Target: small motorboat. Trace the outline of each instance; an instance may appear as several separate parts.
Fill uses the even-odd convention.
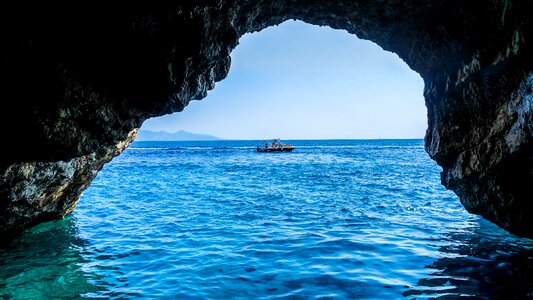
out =
[[[271,139],[263,140],[264,147],[257,147],[257,152],[289,152],[294,150],[295,146],[288,144],[282,143],[279,138],[275,139]]]

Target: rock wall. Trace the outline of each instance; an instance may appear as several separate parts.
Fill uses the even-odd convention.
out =
[[[2,107],[0,117],[5,142],[0,160],[0,236],[12,236],[21,230],[39,222],[62,217],[73,210],[80,195],[102,166],[132,141],[134,132],[147,118],[180,111],[193,99],[202,99],[216,82],[225,78],[230,66],[230,53],[236,46],[241,35],[292,19],[345,30],[397,54],[424,79],[426,105],[428,109],[428,129],[425,140],[427,153],[443,167],[442,183],[457,193],[468,211],[480,214],[512,232],[533,237],[533,218],[529,217],[533,181],[532,100],[533,68],[531,0],[451,1],[349,1],[285,0],[269,1],[203,0],[183,3],[101,4],[93,2],[69,4],[49,3],[26,3],[6,4],[0,14],[0,27],[4,45],[0,50]]]
[[[4,169],[0,175],[0,185],[3,189],[1,194],[2,198],[0,209],[0,220],[2,237],[7,241],[16,236],[25,228],[45,221],[64,217],[74,210],[84,189],[88,187],[90,183],[101,169],[103,165],[122,152],[135,138],[138,129],[134,129],[124,141],[112,146],[106,147],[92,153],[75,157],[65,161],[49,162],[25,162],[15,163]]]

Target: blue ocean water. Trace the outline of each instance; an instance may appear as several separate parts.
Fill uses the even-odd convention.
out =
[[[289,141],[298,147],[292,153],[257,153],[254,147],[260,143],[251,141],[181,142],[137,142],[106,166],[83,195],[75,212],[63,220],[46,223],[29,230],[9,248],[0,250],[0,299],[63,299],[86,298],[109,299],[380,299],[445,297],[504,298],[533,297],[533,241],[513,236],[481,218],[466,212],[455,195],[440,185],[440,169],[425,153],[422,140],[339,140],[335,141]]]

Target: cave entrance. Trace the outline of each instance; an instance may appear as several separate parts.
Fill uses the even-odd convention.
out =
[[[242,37],[239,44],[232,54],[232,65],[228,77],[217,85],[203,101],[192,101],[183,112],[147,120],[143,125],[137,140],[171,138],[142,131],[157,131],[176,132],[181,130],[212,135],[223,139],[240,140],[256,140],[264,138],[279,137],[285,139],[334,139],[423,138],[427,125],[423,94],[424,83],[421,77],[407,66],[396,54],[385,51],[372,42],[361,40],[345,31],[311,25],[298,21],[286,21],[280,25],[267,28],[257,33],[247,34]]]
[[[395,54],[384,51],[374,43],[360,40],[344,31],[310,25],[299,21],[289,21],[242,37],[232,56],[233,61],[229,76],[202,101],[194,101],[182,112],[145,121],[137,140],[103,169],[85,192],[74,214],[78,215],[80,230],[98,234],[98,228],[107,228],[106,220],[117,220],[113,233],[136,239],[153,232],[155,238],[188,238],[175,232],[200,231],[208,235],[229,234],[228,243],[239,244],[249,242],[249,230],[256,230],[267,236],[272,233],[263,231],[270,226],[288,235],[298,228],[310,234],[316,229],[328,237],[330,225],[350,227],[357,223],[361,231],[341,230],[338,234],[353,234],[365,240],[363,232],[383,234],[384,228],[405,237],[405,243],[414,235],[424,236],[454,232],[453,224],[461,224],[474,230],[478,220],[464,210],[456,196],[440,184],[440,168],[425,152],[422,138],[426,127],[426,112],[424,104],[422,79]],[[294,144],[297,149],[291,153],[265,154],[254,151],[260,139],[278,137]],[[183,141],[167,141],[174,136],[158,131],[179,132]],[[101,211],[107,216],[101,220],[89,217]],[[216,141],[190,132],[223,138]]]
[[[137,141],[105,167],[85,192],[75,212],[79,233],[88,239],[95,252],[118,253],[122,241],[138,250],[138,264],[120,266],[117,273],[131,274],[144,267],[179,281],[161,282],[161,286],[187,290],[187,286],[203,281],[202,293],[232,298],[232,291],[251,297],[283,296],[292,293],[308,296],[335,292],[341,298],[379,297],[395,298],[437,270],[425,268],[446,253],[439,253],[440,245],[428,244],[428,239],[440,241],[460,230],[474,232],[478,227],[477,218],[463,210],[456,196],[439,184],[439,167],[425,153],[422,138],[426,126],[422,80],[395,55],[383,51],[370,42],[360,41],[344,32],[297,22],[289,22],[243,37],[233,54],[233,65],[228,77],[202,101],[194,101],[181,113],[147,121],[143,129],[174,131],[183,130],[217,136],[228,140],[202,141]],[[292,153],[256,153],[257,138],[278,137],[292,141],[298,148]],[[154,256],[163,268],[153,267],[150,261]],[[97,274],[102,273],[98,265],[90,270]],[[419,138],[415,140],[393,140],[389,138]],[[375,140],[341,140],[345,138],[371,139]],[[120,275],[101,275],[114,278]]]

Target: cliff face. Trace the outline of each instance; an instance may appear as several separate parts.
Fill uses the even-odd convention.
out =
[[[134,138],[135,130],[148,118],[182,110],[191,99],[200,99],[228,74],[231,53],[241,35],[292,19],[345,30],[397,54],[424,79],[426,105],[428,109],[428,128],[425,141],[427,153],[443,167],[442,183],[457,193],[467,210],[480,214],[512,232],[533,237],[533,220],[530,216],[533,178],[532,99],[533,77],[532,20],[533,3],[527,0],[459,1],[295,1],[242,1],[202,0],[186,4],[164,3],[116,5],[89,3],[70,5],[46,3],[33,5],[19,4],[5,7],[0,14],[3,47],[0,51],[2,106],[0,124],[5,129],[3,153],[0,163],[0,236],[12,235],[36,223],[64,216],[73,210],[81,193],[88,185],[102,165],[120,153]]]

